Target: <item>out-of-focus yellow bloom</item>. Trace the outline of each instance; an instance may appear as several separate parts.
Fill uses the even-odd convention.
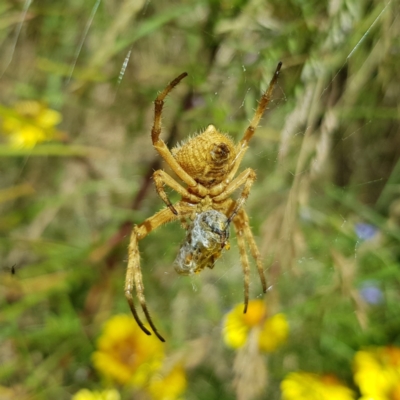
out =
[[[114,389],[105,390],[100,392],[98,391],[94,391],[94,392],[87,389],[82,389],[76,393],[72,398],[71,400],[120,400],[120,395],[118,391]]]
[[[390,346],[388,347],[379,347],[366,350],[358,351],[355,356],[354,361],[354,380],[359,387],[363,400],[371,399],[376,400],[400,400],[400,348]]]
[[[181,365],[176,365],[165,377],[160,374],[155,374],[151,380],[147,389],[153,400],[177,400],[182,393],[186,390],[187,383],[186,376],[184,370]]]
[[[23,101],[18,103],[11,109],[1,108],[2,124],[3,133],[8,136],[10,141],[13,146],[30,148],[41,142],[60,138],[64,135],[55,129],[55,126],[61,122],[62,117],[60,113],[54,110],[48,108],[42,103],[35,101]]]
[[[148,383],[151,376],[161,367],[164,356],[164,349],[162,344],[156,337],[145,335],[130,315],[117,315],[109,320],[105,325],[104,330],[97,343],[98,350],[93,353],[92,358],[95,368],[106,377],[123,384],[131,384],[137,386],[142,387]]]
[[[258,329],[258,334],[259,350],[266,352],[271,352],[275,350],[286,341],[289,329],[287,320],[284,314],[277,314],[271,317],[267,317],[267,309],[264,301],[260,300],[252,300],[249,303],[246,315],[243,312],[243,304],[239,304],[231,311],[225,317],[223,333],[225,343],[230,347],[235,348],[241,347],[245,344],[251,329]]]
[[[344,385],[333,375],[320,375],[304,372],[294,372],[287,375],[281,383],[282,400],[351,400],[355,399],[355,395],[349,388]]]

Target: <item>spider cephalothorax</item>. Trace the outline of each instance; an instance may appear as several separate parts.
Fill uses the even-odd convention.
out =
[[[180,166],[197,182],[208,188],[222,181],[232,169],[237,152],[235,144],[228,135],[220,133],[213,125],[209,125],[205,131],[191,138],[185,143],[171,150],[172,154]]]
[[[236,234],[244,276],[244,312],[246,312],[249,298],[249,262],[246,249],[246,241],[250,252],[256,263],[263,289],[266,293],[267,287],[259,252],[249,225],[248,217],[242,206],[248,197],[256,176],[254,171],[248,168],[235,177],[249,143],[269,102],[282,65],[279,63],[268,88],[261,98],[256,111],[242,139],[236,144],[229,136],[218,131],[213,125],[209,125],[203,132],[190,138],[185,142],[170,151],[160,136],[161,132],[161,116],[165,97],[187,74],[183,73],[172,81],[156,98],[155,105],[154,123],[151,134],[153,145],[161,156],[187,187],[183,186],[162,170],[154,171],[153,178],[157,192],[167,207],[133,228],[129,245],[129,257],[125,285],[125,294],[134,318],[142,330],[147,334],[152,334],[142,323],[134,306],[132,292],[134,288],[145,316],[152,330],[160,340],[164,341],[152,321],[146,304],[142,279],[138,242],[153,230],[165,223],[179,220],[187,230],[186,239],[179,251],[174,265],[177,272],[184,275],[196,273],[207,267],[212,268],[224,249],[229,249],[229,226],[232,222]],[[171,203],[164,189],[165,184],[181,195],[181,200],[175,204]],[[241,194],[234,200],[230,197],[238,188],[242,188]]]

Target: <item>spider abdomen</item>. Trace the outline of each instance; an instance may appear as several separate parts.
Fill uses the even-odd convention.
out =
[[[172,154],[182,168],[197,182],[207,187],[210,187],[221,182],[231,170],[234,164],[236,157],[236,148],[234,142],[229,136],[218,131],[213,125],[209,125],[205,131],[190,139],[186,142],[178,147],[172,149]]]

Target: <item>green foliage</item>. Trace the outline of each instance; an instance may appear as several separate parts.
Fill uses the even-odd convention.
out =
[[[163,117],[163,137],[170,147],[211,123],[239,140],[279,60],[284,61],[281,76],[270,105],[244,159],[242,168],[255,168],[258,177],[246,206],[271,287],[265,298],[272,312],[285,312],[290,322],[290,337],[284,348],[264,358],[270,376],[258,398],[279,399],[279,384],[290,371],[303,370],[319,373],[334,373],[354,388],[351,365],[355,352],[366,346],[400,345],[400,244],[399,161],[400,145],[398,105],[400,101],[398,3],[361,0],[323,1],[293,0],[180,1],[24,2],[4,1],[0,6],[0,117],[15,116],[14,103],[25,100],[41,101],[64,116],[60,128],[66,137],[30,148],[9,146],[6,135],[0,144],[0,391],[7,386],[22,399],[69,398],[82,387],[101,389],[104,384],[90,362],[103,322],[117,313],[129,313],[123,287],[130,228],[164,207],[152,187],[151,172],[164,167],[150,143],[154,96],[184,70],[190,75],[168,97]],[[233,367],[234,351],[225,349],[220,335],[224,313],[242,300],[242,278],[236,242],[212,270],[190,279],[177,276],[171,266],[185,232],[176,223],[162,227],[139,244],[146,296],[152,315],[167,339],[166,347],[172,358],[186,351],[185,366],[188,376],[187,399],[231,399],[239,386],[247,385]],[[252,297],[260,296],[261,288],[255,269],[252,275]],[[380,298],[372,301],[366,289],[372,287]],[[132,392],[126,388],[122,398],[132,398]]]

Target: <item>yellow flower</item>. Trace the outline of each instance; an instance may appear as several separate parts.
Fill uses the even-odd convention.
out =
[[[96,391],[93,392],[87,389],[82,389],[76,393],[72,398],[71,400],[120,400],[120,395],[118,391],[114,389],[106,390],[100,392]]]
[[[181,365],[176,365],[165,377],[160,374],[155,374],[151,380],[147,389],[153,400],[174,400],[178,399],[181,394],[186,390],[187,382],[184,370]]]
[[[18,147],[23,147],[32,148],[38,143],[62,137],[62,133],[56,130],[55,126],[61,122],[61,114],[54,110],[49,109],[43,104],[36,101],[23,101],[16,104],[13,109],[9,109],[2,107],[0,111],[3,121],[2,127],[3,133],[7,135],[12,145]]]
[[[351,400],[355,398],[353,392],[339,381],[334,375],[320,375],[304,372],[293,372],[286,376],[284,380],[281,382],[282,400]]]
[[[289,329],[287,320],[284,314],[277,314],[271,317],[267,317],[267,309],[264,301],[260,300],[253,300],[249,302],[247,313],[243,314],[243,305],[239,304],[231,311],[225,317],[223,333],[225,343],[230,347],[235,348],[242,347],[246,342],[251,329],[256,329],[258,332],[258,341],[260,350],[266,352],[273,352],[286,341]]]
[[[400,400],[400,348],[388,346],[390,347],[379,347],[366,350],[358,351],[355,356],[354,361],[354,380],[359,387],[364,400],[368,399],[387,400]]]
[[[103,333],[98,340],[97,344],[98,350],[93,353],[92,358],[95,368],[106,377],[116,381],[122,384],[130,384],[142,387],[148,383],[151,376],[161,367],[164,356],[164,349],[162,344],[156,337],[145,335],[131,316],[125,315],[117,315],[109,320],[105,325]]]

